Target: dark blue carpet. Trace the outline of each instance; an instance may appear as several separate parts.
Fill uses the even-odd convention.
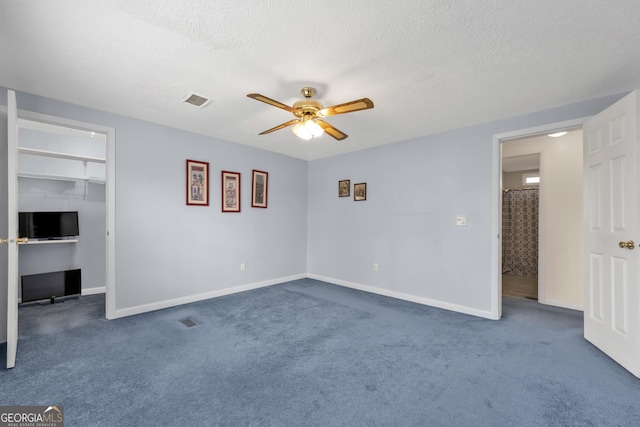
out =
[[[504,320],[492,321],[366,293],[307,279],[112,321],[104,320],[104,299],[102,295],[85,297],[50,306],[28,306],[20,308],[20,336],[17,365],[13,370],[0,370],[0,405],[64,405],[67,426],[431,426],[640,426],[640,382],[582,338],[582,313],[542,305],[530,300],[504,298]],[[199,325],[189,328],[179,321],[188,318]]]

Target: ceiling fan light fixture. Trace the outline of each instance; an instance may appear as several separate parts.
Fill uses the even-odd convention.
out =
[[[294,134],[298,137],[302,139],[307,141],[314,138],[320,137],[324,133],[324,129],[317,123],[313,120],[301,120],[294,125],[291,129]]]
[[[369,109],[374,107],[373,103],[369,98],[364,98],[324,108],[321,103],[311,98],[316,92],[314,88],[308,87],[304,87],[301,92],[305,99],[295,102],[292,107],[257,93],[253,93],[247,94],[247,97],[257,100],[281,109],[293,114],[296,118],[262,132],[258,135],[264,135],[290,126],[293,133],[300,138],[307,141],[320,136],[325,133],[339,142],[345,139],[349,136],[324,120],[325,117]]]

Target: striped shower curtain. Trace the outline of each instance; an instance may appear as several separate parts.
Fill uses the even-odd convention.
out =
[[[503,274],[508,274],[526,277],[538,277],[538,232],[539,192],[538,188],[525,189],[503,190],[502,221],[502,266]]]

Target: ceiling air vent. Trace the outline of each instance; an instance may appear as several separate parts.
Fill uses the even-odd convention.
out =
[[[192,93],[191,93],[185,97],[182,101],[183,102],[189,104],[198,108],[203,108],[210,103],[211,100],[196,94]]]

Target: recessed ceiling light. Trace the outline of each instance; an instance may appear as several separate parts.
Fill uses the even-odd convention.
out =
[[[562,132],[558,132],[550,134],[547,135],[550,137],[560,137],[565,135],[569,132],[563,131]]]

